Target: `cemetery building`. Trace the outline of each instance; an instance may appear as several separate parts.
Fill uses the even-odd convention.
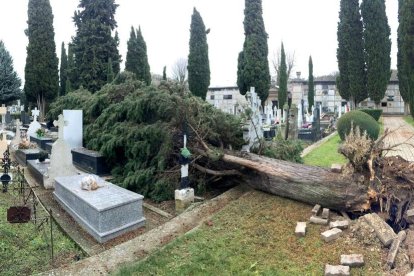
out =
[[[336,85],[336,75],[333,74],[325,76],[315,77],[314,81],[315,89],[315,106],[321,105],[323,113],[339,111],[337,109],[340,104],[344,113],[348,102],[342,99]],[[242,106],[247,106],[247,102],[245,96],[241,95],[237,86],[231,86],[227,87],[212,87],[208,89],[206,101],[223,111],[232,114],[237,115],[243,112]],[[391,77],[384,97],[381,102],[380,107],[384,114],[404,114],[404,102],[400,94],[397,74],[397,70],[392,70]],[[296,77],[289,80],[288,87],[289,94],[291,95],[293,104],[299,105],[303,102],[304,111],[308,108],[308,80],[301,77],[301,73],[297,71]],[[273,84],[269,91],[269,96],[265,104],[266,105],[271,102],[274,112],[277,108],[278,104],[278,88]],[[368,98],[358,105],[363,108],[374,108],[376,104]]]

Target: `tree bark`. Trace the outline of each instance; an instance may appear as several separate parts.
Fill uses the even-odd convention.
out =
[[[319,204],[325,207],[337,210],[356,211],[363,211],[370,208],[371,198],[375,198],[375,192],[369,186],[365,180],[367,178],[360,174],[333,173],[328,169],[283,161],[269,158],[252,154],[247,155],[245,158],[225,154],[221,157],[223,161],[242,166],[250,170],[247,176],[247,183],[256,189],[276,195],[311,204]]]

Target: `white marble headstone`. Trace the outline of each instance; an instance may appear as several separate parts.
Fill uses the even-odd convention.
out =
[[[65,124],[63,130],[63,135],[64,139],[71,149],[78,148],[83,146],[82,140],[83,140],[83,110],[63,110],[63,116],[65,119]]]
[[[36,136],[36,132],[41,126],[39,122],[37,120],[38,115],[39,117],[40,112],[37,108],[37,107],[33,110],[32,111],[33,121],[31,122],[27,131],[27,136],[30,142],[30,137],[32,136]]]
[[[6,122],[5,116],[7,112],[7,106],[6,108],[4,104],[2,104],[2,106],[0,108],[0,114],[2,118],[2,123],[5,124]]]
[[[12,146],[17,145],[21,142],[21,135],[20,131],[21,123],[19,119],[16,119],[16,132],[14,137],[11,142]]]

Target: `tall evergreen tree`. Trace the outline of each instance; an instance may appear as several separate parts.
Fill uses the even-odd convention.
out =
[[[167,80],[166,67],[165,65],[163,68],[163,73],[162,80],[166,80],[165,81]]]
[[[391,74],[391,58],[390,54],[391,50],[390,29],[386,13],[384,0],[363,0],[361,7],[361,14],[363,19],[365,50],[365,57],[367,72],[367,91],[369,96],[375,103],[377,107],[385,95]]]
[[[13,64],[13,60],[11,56],[5,47],[4,43],[0,40],[0,104],[6,104],[21,97],[22,92],[20,88],[21,84],[21,81],[14,69]]]
[[[268,36],[266,32],[262,15],[262,0],[245,0],[244,19],[245,40],[243,46],[243,50],[239,55],[238,60],[237,83],[241,94],[244,96],[251,86],[255,88],[260,98],[263,102],[267,99],[270,86],[270,77],[268,61],[268,49],[267,40]]]
[[[62,96],[66,94],[67,72],[68,63],[66,51],[64,42],[62,42],[61,49],[60,69],[59,71],[60,73],[60,88],[59,95]]]
[[[122,61],[117,48],[119,41],[116,34],[113,38],[111,32],[118,26],[114,16],[118,6],[114,0],[80,0],[79,10],[75,12],[74,19],[76,29],[76,35],[73,39],[75,61],[75,65],[79,78],[79,84],[92,92],[99,90],[107,81],[107,67],[109,59],[112,58],[113,71],[116,75],[119,71],[119,63]]]
[[[407,19],[403,14],[404,9],[403,5],[406,0],[398,0],[398,18],[399,22],[398,31],[397,41],[398,45],[397,62],[398,73],[399,87],[400,94],[404,101],[405,106],[404,107],[404,113],[407,114],[409,109],[409,104],[410,100],[409,93],[409,89],[407,68],[407,62],[406,58],[403,58],[404,40],[406,33],[406,23]]]
[[[109,58],[107,66],[107,83],[112,83],[112,82],[114,79],[114,74],[113,69],[112,60],[113,59]]]
[[[27,100],[33,103],[37,103],[43,116],[46,103],[54,99],[58,94],[59,87],[58,60],[56,53],[56,47],[54,39],[53,17],[52,10],[49,0],[29,0],[28,7],[28,27],[26,31],[29,42],[27,48],[27,55],[25,69],[25,84],[24,89]]]
[[[210,84],[210,70],[208,53],[207,34],[206,29],[201,16],[199,12],[194,8],[192,17],[191,21],[190,32],[189,53],[188,60],[188,77],[189,89],[193,95],[200,97],[205,100],[207,93],[208,88]]]
[[[70,92],[79,87],[79,81],[78,74],[75,63],[75,59],[73,49],[73,44],[70,43],[68,46],[68,54],[67,73],[67,74],[66,95],[69,91]]]
[[[146,44],[142,35],[141,28],[135,30],[131,27],[130,37],[127,43],[127,53],[126,57],[125,70],[129,71],[135,74],[136,78],[144,82],[148,85],[151,83],[151,78],[150,67],[148,61]]]
[[[279,109],[283,109],[284,106],[287,101],[287,85],[288,79],[287,72],[286,57],[283,42],[281,45],[281,55],[279,68],[278,83],[279,84],[278,99]]]
[[[362,101],[368,97],[366,90],[366,70],[364,56],[363,29],[359,7],[359,0],[341,0],[340,5],[340,10],[338,28],[338,46],[337,55],[339,72],[338,83],[340,94],[343,98],[349,100],[355,105]]]
[[[401,57],[403,69],[403,73],[406,81],[406,86],[408,94],[410,111],[413,118],[414,118],[414,16],[413,18],[414,10],[414,0],[404,0],[401,6],[400,23],[402,22],[402,27],[399,33],[401,37]]]
[[[311,55],[309,58],[309,67],[308,86],[308,111],[309,113],[313,112],[312,110],[312,106],[314,106],[314,98],[315,94],[314,85],[313,66],[313,63]]]

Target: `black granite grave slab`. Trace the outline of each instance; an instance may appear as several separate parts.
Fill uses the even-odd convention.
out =
[[[10,124],[12,122],[12,118],[11,115],[9,111],[8,110],[5,116],[5,120],[6,124]]]
[[[30,139],[31,142],[33,142],[37,143],[38,147],[44,150],[46,150],[46,143],[54,142],[53,141],[53,139],[48,137],[41,137],[31,136]]]
[[[84,171],[98,175],[105,175],[109,174],[109,169],[106,163],[104,156],[98,152],[90,150],[83,148],[75,148],[71,150],[72,154],[72,161],[75,166]]]
[[[15,156],[17,160],[21,165],[26,166],[28,160],[33,160],[38,159],[40,149],[19,149],[15,152]]]
[[[36,159],[37,160],[28,160],[27,162],[27,166],[29,170],[29,171],[33,177],[37,182],[38,183],[44,187],[44,181],[45,177],[47,177],[48,168],[50,165],[50,163],[48,162],[40,162]]]
[[[53,143],[52,142],[49,142],[45,143],[45,150],[50,154],[51,154],[52,148]]]

